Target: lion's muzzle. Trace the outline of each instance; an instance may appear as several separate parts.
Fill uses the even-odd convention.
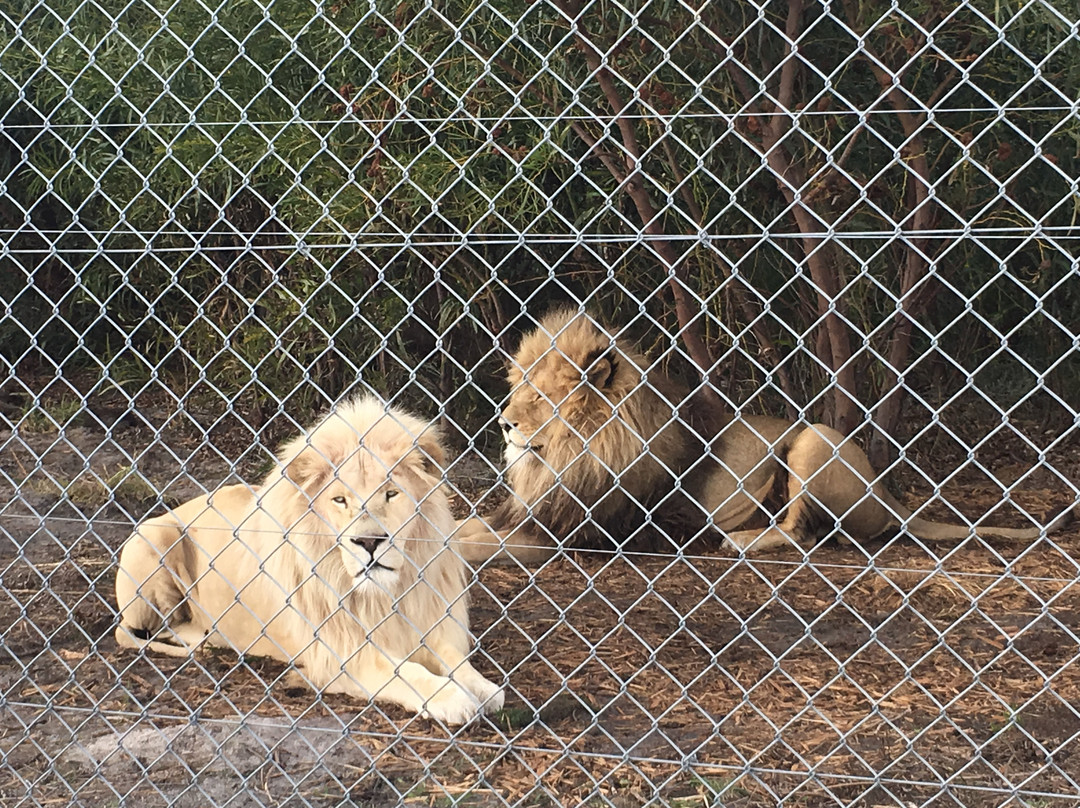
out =
[[[517,428],[517,424],[510,421],[505,416],[500,416],[499,420],[505,445],[504,456],[509,464],[523,455],[531,452],[539,454],[542,446],[536,444]]]
[[[351,543],[360,547],[367,551],[373,560],[379,544],[388,540],[388,536],[384,534],[383,535],[361,536],[354,536],[350,537]]]
[[[360,535],[354,535],[347,537],[351,546],[346,554],[352,562],[351,566],[354,578],[364,577],[380,570],[394,571],[395,567],[385,562],[395,557],[392,548],[389,535],[385,533],[371,533]]]

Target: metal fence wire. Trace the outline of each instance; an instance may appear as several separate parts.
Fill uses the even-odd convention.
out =
[[[1080,284],[1077,243],[1080,46],[1076,7],[1054,1],[575,0],[8,0],[0,5],[0,488],[0,800],[6,806],[544,806],[1072,806],[1080,802],[1080,535],[1063,514],[1079,502]],[[275,451],[339,404],[367,392],[442,429],[442,479],[454,518],[509,545],[555,541],[557,552],[471,561],[464,569],[474,641],[467,661],[505,695],[505,706],[460,727],[397,702],[338,693],[252,643],[176,656],[117,645],[119,548],[141,522],[232,482],[246,503],[284,479]],[[326,614],[305,613],[311,644],[326,643],[342,620],[375,646],[412,635],[421,654],[395,657],[399,672],[447,649],[414,613],[361,628],[330,548],[303,558],[273,596],[233,583],[228,596],[254,620],[303,608],[307,591],[334,593]],[[225,625],[183,599],[248,562],[171,537],[155,558],[179,604],[158,604],[157,618]],[[331,509],[354,503],[333,486],[356,480],[341,467],[315,486],[317,516],[337,540]],[[462,546],[436,518],[427,536],[453,570]],[[409,507],[438,499],[422,463],[410,472]],[[434,608],[462,631],[463,599],[452,589]],[[175,571],[183,555],[211,560],[193,581]],[[256,540],[225,511],[223,531],[237,544]],[[461,657],[441,660],[457,686],[470,676]],[[923,518],[961,526],[947,538],[921,527]],[[390,508],[388,488],[351,495]],[[142,626],[130,639],[170,639]],[[768,549],[744,532],[781,539]],[[422,564],[420,589],[438,577]]]

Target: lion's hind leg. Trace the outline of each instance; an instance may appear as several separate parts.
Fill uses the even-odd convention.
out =
[[[774,526],[736,531],[726,533],[726,544],[739,551],[752,551],[756,552],[783,547],[793,544],[801,545],[810,537],[805,527],[812,517],[814,510],[810,502],[802,494],[789,501],[783,512],[783,519]]]
[[[738,531],[727,535],[728,542],[740,550],[761,551],[794,544],[802,546],[819,537],[837,518],[847,538],[870,539],[896,523],[896,517],[884,503],[874,482],[877,476],[861,448],[837,431],[822,424],[814,424],[804,429],[795,437],[784,461],[788,474],[786,503],[779,523],[767,529]]]
[[[149,650],[171,656],[184,657],[191,656],[206,639],[206,633],[190,623],[186,623],[162,628],[155,633],[147,629],[133,627],[122,624],[116,628],[115,637],[119,646],[128,648]]]
[[[168,560],[183,539],[181,528],[168,517],[160,517],[142,524],[123,546],[116,578],[116,596],[120,620],[115,632],[117,643],[122,647],[151,650],[175,656],[188,656],[205,638],[205,633],[186,619],[188,613],[187,596],[177,575],[168,565]]]

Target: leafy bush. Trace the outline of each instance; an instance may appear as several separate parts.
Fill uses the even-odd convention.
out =
[[[1077,122],[1068,109],[1080,76],[1080,46],[1057,11],[1038,4],[852,4],[709,4],[698,12],[677,3],[546,2],[311,4],[230,0],[215,8],[194,0],[93,4],[56,0],[49,6],[25,1],[21,17],[0,22],[0,172],[12,204],[0,217],[10,237],[0,273],[0,351],[13,364],[99,365],[115,378],[144,379],[163,374],[182,389],[298,406],[336,395],[360,378],[382,391],[404,387],[413,402],[446,402],[460,420],[491,417],[499,354],[531,315],[560,300],[586,300],[614,322],[628,322],[688,374],[704,372],[734,397],[856,428],[870,412],[885,432],[897,427],[899,396],[887,397],[899,370],[908,384],[927,385],[945,371],[953,382],[1035,384],[1029,365],[1059,387],[1076,384],[1070,324],[1078,321],[1074,252],[1065,238],[1074,228]]]

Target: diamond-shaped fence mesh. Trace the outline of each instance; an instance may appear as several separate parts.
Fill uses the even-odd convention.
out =
[[[6,806],[668,805],[1075,806],[1080,798],[1080,532],[1064,516],[1080,499],[1080,269],[1078,257],[1080,35],[1075,8],[1052,0],[947,3],[505,0],[442,4],[412,0],[15,0],[0,5],[0,671],[0,801]],[[382,398],[393,424],[353,423],[336,438],[314,428],[327,411],[364,393]]]

